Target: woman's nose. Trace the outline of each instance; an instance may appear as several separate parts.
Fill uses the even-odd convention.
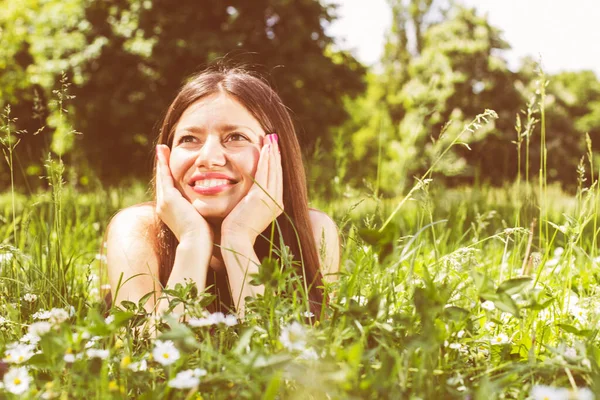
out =
[[[211,168],[217,166],[224,166],[226,163],[226,159],[225,150],[219,138],[215,137],[209,135],[205,142],[200,149],[197,157],[195,161],[195,166],[200,167]]]

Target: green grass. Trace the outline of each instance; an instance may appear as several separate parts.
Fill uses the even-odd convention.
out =
[[[267,296],[256,300],[246,318],[235,326],[219,325],[192,327],[168,318],[162,326],[161,340],[172,340],[181,357],[173,364],[165,367],[150,357],[156,341],[132,330],[147,318],[137,304],[126,304],[124,310],[113,310],[108,324],[101,313],[99,257],[104,229],[112,214],[121,207],[145,199],[141,188],[81,193],[68,186],[31,196],[17,196],[16,224],[12,225],[12,194],[0,196],[2,223],[0,230],[0,311],[5,320],[0,329],[0,351],[4,356],[9,345],[22,339],[37,312],[62,307],[69,316],[62,322],[59,312],[51,329],[31,351],[41,350],[23,363],[32,379],[26,394],[35,399],[44,393],[71,398],[331,398],[528,398],[534,385],[600,390],[597,328],[600,317],[598,260],[592,228],[598,199],[595,187],[574,198],[553,187],[548,187],[548,237],[539,238],[538,227],[529,224],[538,214],[534,200],[523,199],[514,187],[445,189],[433,183],[418,190],[383,231],[379,229],[401,199],[383,200],[359,197],[332,203],[313,201],[313,205],[331,213],[340,225],[343,238],[342,277],[332,289],[334,297],[324,316],[311,324],[302,316],[306,306],[292,296]],[[293,277],[267,263],[263,265],[271,294],[294,291]],[[207,370],[194,389],[176,389],[167,385],[180,371],[196,368]],[[178,292],[192,316],[200,317],[206,299],[182,288]],[[295,320],[301,323],[289,344],[281,335]],[[105,360],[86,353],[90,338],[95,338],[89,348],[109,350]],[[147,370],[134,372],[128,366],[145,359]],[[65,362],[65,354],[74,354],[75,362]],[[35,301],[25,301],[25,294],[35,294]],[[2,396],[18,398],[1,388]]]

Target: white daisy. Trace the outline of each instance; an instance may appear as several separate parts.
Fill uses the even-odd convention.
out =
[[[8,345],[8,346],[5,352],[5,358],[2,360],[9,363],[14,363],[19,364],[23,363],[27,361],[35,354],[33,350],[34,350],[35,346],[30,344],[12,343]]]
[[[564,388],[557,388],[549,386],[543,385],[535,385],[532,389],[530,396],[533,400],[569,400],[569,391]]]
[[[16,395],[20,395],[28,391],[31,382],[31,378],[26,368],[24,367],[12,367],[5,375],[3,380],[4,384],[6,390],[11,393]]]
[[[61,308],[54,308],[50,311],[50,315],[49,320],[54,325],[60,324],[65,321],[69,318],[69,313],[65,310]]]
[[[109,350],[99,349],[93,349],[91,348],[86,350],[86,355],[90,358],[98,358],[103,360],[109,357]]]
[[[35,302],[37,299],[38,298],[37,295],[31,293],[27,293],[23,296],[23,300],[24,300],[31,303]]]
[[[295,321],[290,325],[283,327],[279,339],[283,346],[287,349],[291,351],[296,350],[303,351],[306,347],[306,331],[302,325]]]
[[[154,359],[162,365],[165,366],[172,364],[180,358],[180,354],[172,341],[170,340],[165,341],[157,340],[154,347],[152,354]]]
[[[510,339],[506,334],[502,333],[501,333],[493,338],[492,337],[491,344],[494,345],[502,345],[510,343]]]
[[[52,326],[49,322],[45,321],[40,321],[38,322],[32,323],[28,328],[28,334],[34,336],[40,337],[46,334],[50,331]]]
[[[494,302],[487,300],[481,304],[481,307],[484,309],[489,311],[493,311],[495,308]]]
[[[198,386],[200,381],[198,376],[194,376],[193,370],[186,370],[178,373],[174,379],[172,379],[168,382],[168,386],[178,389],[189,389]]]
[[[144,359],[140,360],[142,361],[137,362],[133,362],[127,366],[127,368],[134,372],[145,371],[148,369],[147,365],[147,361]]]
[[[33,319],[40,320],[45,320],[49,319],[51,315],[50,311],[48,311],[41,309],[32,315]]]

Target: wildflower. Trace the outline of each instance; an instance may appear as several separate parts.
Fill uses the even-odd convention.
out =
[[[8,252],[3,252],[5,253],[0,253],[0,263],[7,262],[8,262],[13,258],[13,254]]]
[[[91,349],[91,348],[86,351],[86,355],[90,358],[98,358],[103,360],[107,358],[109,356],[109,352],[108,350],[96,349]]]
[[[33,319],[40,320],[45,320],[49,319],[51,315],[50,312],[42,309],[38,311],[32,315]]]
[[[487,300],[481,304],[481,307],[484,309],[489,311],[493,311],[495,308],[494,302]]]
[[[176,377],[168,382],[168,386],[178,389],[189,389],[197,386],[200,381],[199,377],[206,375],[206,371],[198,368],[194,370],[187,370],[179,372]]]
[[[571,347],[567,347],[564,351],[564,354],[565,358],[572,359],[576,359],[577,357],[577,352],[575,348]]]
[[[570,314],[574,316],[577,321],[583,324],[587,321],[587,314],[586,310],[576,305],[572,305],[574,306],[569,307],[569,310]]]
[[[554,258],[560,258],[564,251],[564,248],[562,247],[558,247],[553,251]]]
[[[24,335],[23,336],[19,341],[23,343],[28,343],[32,345],[34,345],[38,343],[41,339],[39,336],[31,334],[32,333],[28,333]]]
[[[23,300],[28,301],[26,302],[32,303],[36,301],[38,297],[37,296],[37,295],[31,293],[27,293],[23,296]]]
[[[5,318],[1,316],[0,317],[0,327],[4,327],[3,326],[8,324],[8,320]]]
[[[461,349],[461,345],[462,344],[454,342],[456,343],[450,343],[448,346],[450,349],[459,350]]]
[[[109,391],[117,391],[119,390],[119,386],[117,382],[115,380],[111,380],[108,385]]]
[[[49,322],[45,321],[39,321],[41,322],[36,322],[31,324],[28,328],[28,334],[34,336],[40,337],[48,333],[51,329],[51,325]]]
[[[5,352],[5,357],[3,361],[11,363],[15,363],[19,364],[23,363],[27,361],[34,355],[33,351],[36,346],[29,344],[11,343]]]
[[[310,311],[306,311],[302,313],[303,317],[308,318],[313,318],[314,316],[314,314]]]
[[[145,371],[148,369],[147,365],[147,361],[144,359],[140,360],[142,361],[137,362],[133,362],[128,365],[127,366],[128,369],[134,372]]]
[[[216,312],[214,313],[205,315],[205,317],[201,318],[192,318],[188,320],[188,324],[193,327],[199,327],[210,326],[220,324],[224,324],[228,326],[233,326],[237,324],[237,318],[233,315],[229,315],[225,316],[222,312]]]
[[[45,400],[56,398],[61,394],[53,390],[54,386],[54,382],[47,382],[45,385],[45,391],[41,394],[41,398]]]
[[[89,340],[85,345],[84,347],[87,349],[88,349],[94,346],[101,338],[100,336],[94,336],[89,339]]]
[[[108,324],[112,324],[110,323],[114,322],[114,315],[109,315],[109,316],[105,318],[105,323]]]
[[[154,347],[152,354],[154,359],[162,365],[165,366],[172,364],[180,358],[180,354],[172,341],[170,340],[165,341],[157,340]]]
[[[76,358],[74,354],[70,353],[66,353],[63,357],[63,360],[67,363],[72,363],[74,362]]]
[[[65,321],[69,318],[69,313],[65,310],[61,308],[53,308],[50,312],[49,320],[53,325],[57,325],[60,324]]]
[[[279,338],[280,341],[285,348],[291,351],[296,350],[304,350],[306,346],[306,332],[303,326],[297,322],[293,321],[290,325],[284,327]]]
[[[543,385],[535,385],[532,389],[530,396],[533,400],[568,400],[570,396],[568,390],[564,388],[557,388],[549,386]]]
[[[28,391],[31,382],[31,378],[26,368],[24,367],[13,367],[6,373],[3,380],[4,384],[6,390],[11,393],[16,395],[20,395]]]
[[[235,325],[238,323],[237,318],[233,315],[228,315],[224,318],[223,322],[225,325],[230,326],[230,327]]]
[[[496,336],[491,340],[491,344],[494,345],[502,345],[510,343],[510,339],[509,338],[506,334],[502,333]]]
[[[319,357],[316,351],[312,348],[307,348],[309,349],[304,349],[300,355],[299,356],[300,359],[311,361],[315,361],[319,359]]]

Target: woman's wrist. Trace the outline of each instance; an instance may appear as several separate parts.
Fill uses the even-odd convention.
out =
[[[233,230],[225,228],[222,228],[221,233],[221,244],[234,245],[249,246],[253,248],[255,242],[258,235],[253,234],[249,232],[246,232],[238,230]]]

